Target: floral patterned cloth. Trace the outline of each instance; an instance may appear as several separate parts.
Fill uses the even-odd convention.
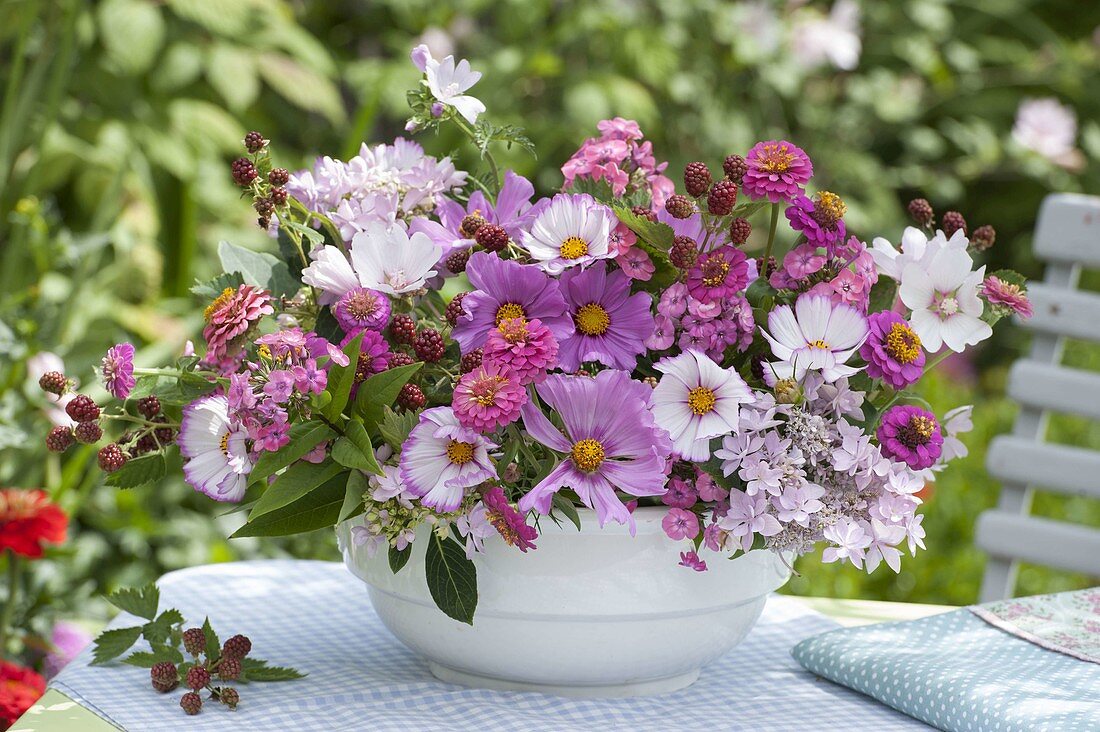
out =
[[[1059,652],[1084,661],[1100,663],[1100,586],[1091,589],[1007,600],[969,607],[971,612],[997,628],[1047,649]]]

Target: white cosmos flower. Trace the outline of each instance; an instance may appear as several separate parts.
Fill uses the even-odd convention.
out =
[[[769,332],[762,329],[762,333],[771,344],[772,352],[780,361],[769,366],[776,378],[801,380],[808,371],[819,371],[827,383],[856,373],[859,369],[844,365],[866,339],[869,332],[866,318],[858,309],[842,303],[835,303],[829,296],[805,294],[797,299],[794,306],[784,305],[774,309],[768,316]]]
[[[976,271],[971,271],[973,260],[965,250],[944,249],[934,255],[925,267],[915,263],[906,265],[901,276],[900,296],[903,303],[913,311],[909,322],[929,354],[939,351],[943,344],[957,353],[987,338],[992,334],[991,326],[980,319],[985,306],[977,293],[986,273],[984,265]]]
[[[739,405],[753,403],[755,398],[750,388],[734,369],[724,369],[700,351],[688,350],[673,358],[666,358],[655,364],[655,368],[664,374],[653,392],[653,413],[657,425],[668,432],[673,442],[674,451],[686,460],[703,461],[710,457],[709,438],[737,431],[739,423]]]
[[[923,231],[914,227],[907,227],[903,234],[899,250],[883,237],[875,237],[870,253],[880,274],[884,275],[896,280],[900,280],[902,271],[907,264],[916,263],[925,268],[934,256],[943,249],[957,249],[965,252],[969,242],[962,230],[956,231],[950,239],[939,229],[930,240]]]
[[[228,417],[228,399],[224,396],[206,396],[195,401],[184,407],[178,439],[181,455],[188,460],[183,467],[186,482],[199,491],[218,501],[239,501],[245,493],[253,465],[247,442],[247,432],[243,426],[232,426]]]
[[[535,219],[529,232],[523,232],[522,245],[544,270],[555,275],[572,266],[585,265],[593,261],[613,257],[614,253],[610,251],[611,211],[587,194],[557,194],[545,205]]]
[[[451,54],[439,61],[433,58],[426,45],[422,44],[414,49],[411,55],[414,64],[425,73],[431,94],[441,103],[455,108],[459,114],[472,124],[476,122],[478,115],[486,111],[485,104],[475,97],[463,94],[479,81],[483,74],[472,70],[468,61],[464,59],[457,62]]]

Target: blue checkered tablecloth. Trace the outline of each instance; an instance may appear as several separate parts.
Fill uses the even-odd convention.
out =
[[[118,664],[90,668],[90,651],[86,651],[52,682],[57,689],[128,732],[217,729],[312,732],[367,730],[374,732],[454,732],[573,731],[768,730],[908,730],[928,727],[852,690],[816,678],[790,658],[794,643],[838,625],[790,598],[773,596],[749,637],[733,651],[704,670],[699,681],[682,691],[652,697],[617,699],[572,699],[538,694],[469,689],[440,682],[430,675],[426,663],[390,636],[373,611],[364,585],[337,563],[288,560],[273,560],[203,566],[171,573],[161,578],[162,607],[176,606],[196,625],[206,614],[223,638],[238,632],[251,636],[255,655],[275,664],[291,665],[310,674],[302,680],[241,686],[242,706],[235,714],[211,702],[198,717],[186,717],[178,707],[179,692],[160,696],[149,687],[149,670]],[[110,627],[135,624],[133,617],[122,615]]]

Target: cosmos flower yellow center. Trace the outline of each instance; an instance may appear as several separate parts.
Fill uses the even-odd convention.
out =
[[[915,448],[921,445],[927,444],[938,427],[934,419],[922,415],[918,415],[911,418],[908,424],[898,430],[898,439],[909,448]]]
[[[761,170],[770,173],[783,173],[788,171],[795,160],[795,155],[791,153],[788,144],[773,143],[764,145],[757,159],[757,164]]]
[[[498,326],[504,321],[510,319],[522,319],[526,317],[526,313],[523,307],[516,303],[505,303],[500,305],[496,313],[495,321]]]
[[[588,253],[588,243],[579,237],[571,236],[563,241],[560,250],[562,258],[569,260],[574,260],[584,256]]]
[[[722,284],[726,277],[730,269],[730,264],[723,258],[715,256],[708,259],[703,264],[701,268],[702,276],[702,283],[708,287],[716,287]]]
[[[885,350],[891,358],[902,365],[906,365],[915,361],[920,356],[921,341],[915,332],[907,325],[903,323],[894,323],[885,338]]]
[[[227,287],[222,292],[204,311],[203,316],[205,321],[209,322],[213,315],[215,313],[227,304],[231,298],[235,295],[236,289]]]
[[[694,415],[701,416],[706,414],[714,409],[716,405],[716,396],[714,391],[708,387],[699,386],[689,390],[687,404]]]
[[[824,350],[829,350],[830,347],[828,343],[823,340],[819,339],[810,342],[807,344],[809,348],[813,349]]]
[[[606,309],[596,303],[588,303],[577,310],[575,317],[576,328],[584,334],[590,336],[601,335],[607,331],[610,325],[610,317]]]
[[[446,454],[449,461],[454,464],[459,465],[463,465],[472,461],[474,453],[474,447],[471,443],[454,440],[451,440],[446,449]]]
[[[584,472],[595,472],[605,459],[605,451],[603,445],[595,439],[587,438],[579,441],[574,444],[571,450],[570,456],[575,465]]]
[[[220,440],[220,449],[224,456],[228,457],[229,453],[228,447],[229,439],[229,433],[227,432],[223,434]]]

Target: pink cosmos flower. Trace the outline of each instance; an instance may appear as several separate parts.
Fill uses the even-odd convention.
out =
[[[136,382],[133,375],[133,359],[135,350],[132,344],[127,342],[118,344],[110,348],[102,359],[101,366],[103,381],[108,391],[117,399],[126,399],[129,395]]]
[[[538,536],[536,529],[526,523],[524,515],[515,509],[507,500],[502,489],[498,486],[494,486],[483,492],[482,498],[488,520],[509,546],[515,546],[522,552],[526,553],[528,549],[537,549],[533,542]]]
[[[423,411],[417,426],[413,428],[402,447],[400,462],[400,477],[411,494],[420,497],[423,505],[435,508],[442,512],[454,511],[461,505],[466,489],[496,477],[496,470],[487,452],[497,446],[476,431],[462,426],[450,407],[437,407]]]
[[[646,292],[630,293],[630,279],[620,270],[609,271],[604,264],[596,264],[586,269],[572,268],[561,275],[560,284],[575,325],[575,333],[561,342],[559,356],[562,368],[571,371],[578,369],[583,362],[597,361],[613,368],[631,369],[635,366],[637,356],[645,351],[644,341],[653,333],[652,297]]]
[[[802,186],[809,181],[813,174],[813,166],[805,151],[785,140],[760,142],[753,146],[746,156],[747,169],[742,182],[742,190],[752,199],[766,198],[774,204],[782,201],[791,202],[802,192]]]
[[[204,316],[206,324],[202,333],[207,343],[207,361],[216,364],[221,364],[239,355],[246,336],[251,327],[264,316],[274,312],[270,296],[267,292],[251,285],[242,284],[235,290],[227,288],[205,309]]]
[[[463,375],[454,389],[452,407],[461,426],[483,433],[491,432],[518,419],[522,407],[528,400],[527,393],[517,377],[504,365],[494,362],[483,362],[481,366]]]
[[[549,329],[537,318],[527,321],[522,318],[506,318],[501,321],[498,327],[490,330],[483,349],[483,362],[499,363],[507,367],[522,384],[537,383],[544,379],[548,371],[556,367],[558,360],[558,343]]]
[[[979,289],[979,293],[992,305],[1005,307],[1023,318],[1030,318],[1033,314],[1033,309],[1027,294],[1020,286],[1004,281],[996,276],[992,275],[985,279]]]
[[[674,540],[693,539],[699,534],[700,528],[698,516],[690,511],[678,508],[671,508],[662,521],[662,527],[668,537]]]

